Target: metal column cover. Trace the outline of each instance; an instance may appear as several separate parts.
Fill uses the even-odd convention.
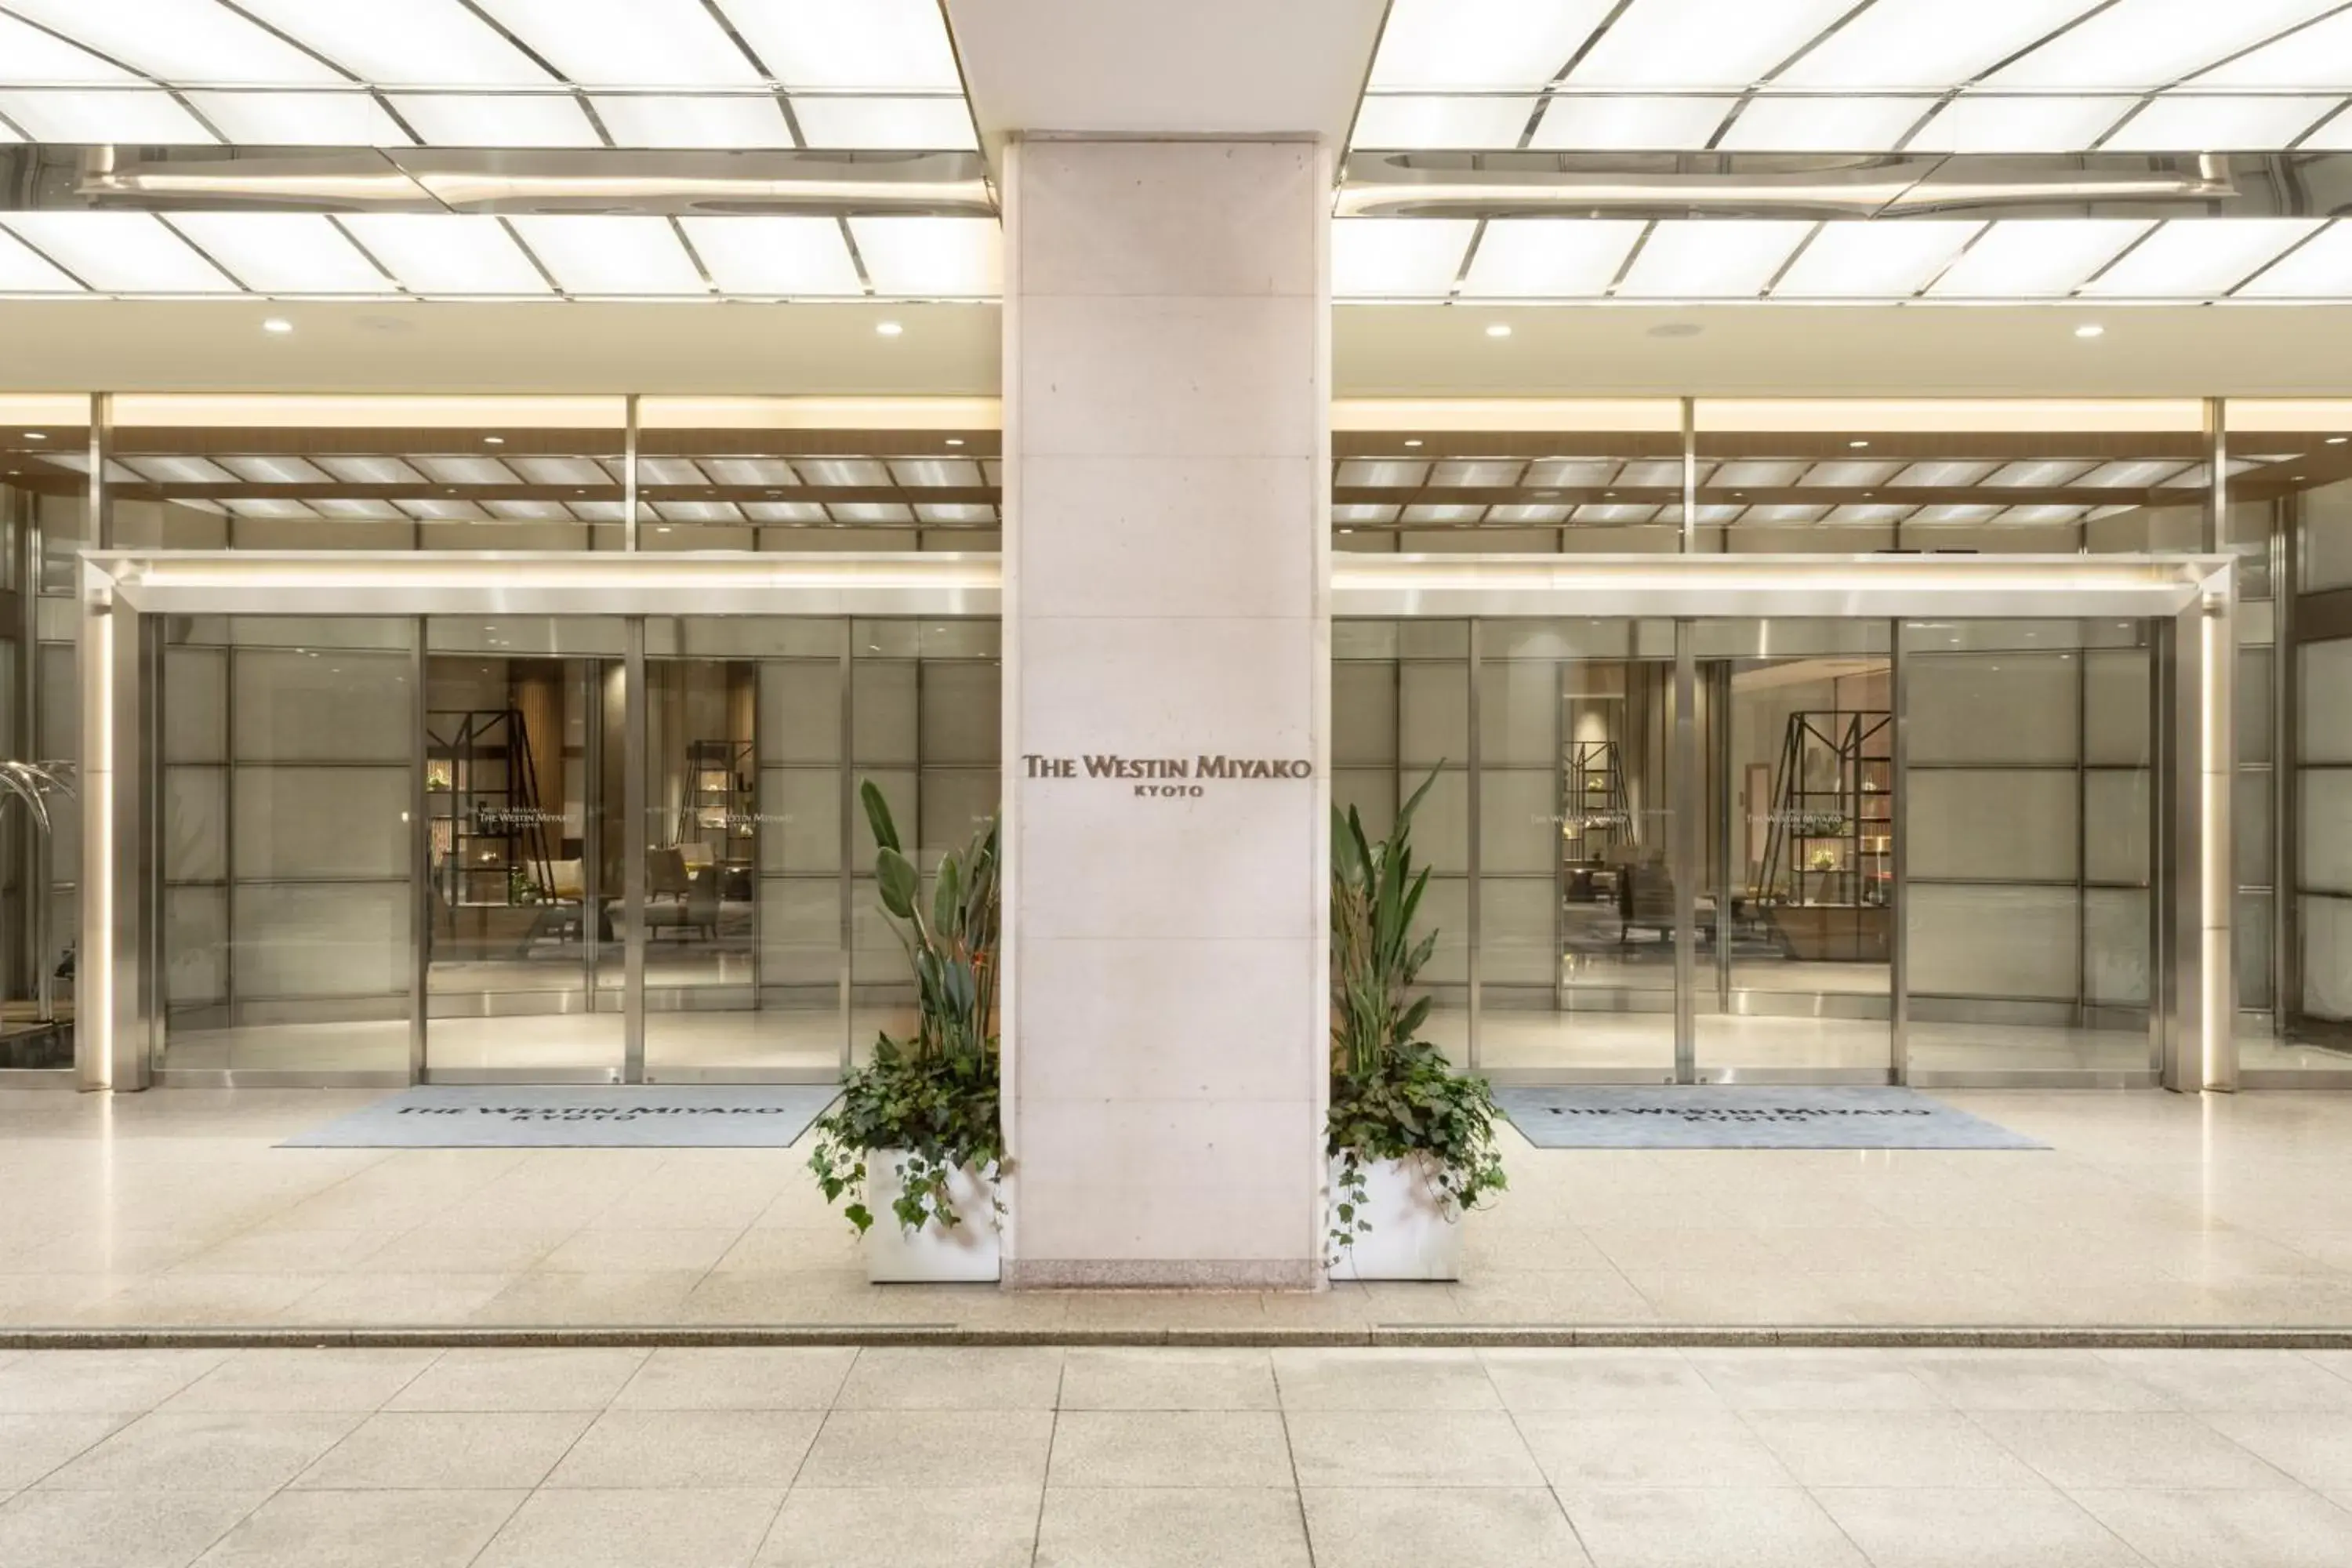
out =
[[[83,725],[81,805],[85,816],[81,865],[82,918],[77,961],[77,1063],[84,1089],[142,1089],[151,1082],[152,1046],[145,966],[150,952],[147,898],[143,742],[149,729],[142,645],[149,620],[104,589],[93,594],[85,586],[79,650]]]
[[[1890,1063],[1892,1082],[1900,1085],[1908,1083],[1911,1070],[1908,1024],[1909,963],[1908,921],[1908,755],[1909,668],[1905,653],[1905,623],[1898,618],[1889,623],[1891,741],[1890,858],[1891,891],[1889,968]]]
[[[625,971],[624,979],[624,1082],[645,1082],[645,1010],[646,910],[649,846],[646,775],[649,764],[645,616],[627,617],[625,651],[624,873]],[[598,946],[596,911],[583,914],[583,934],[593,946]],[[587,1005],[593,1014],[595,999],[593,990]]]
[[[1696,712],[1695,624],[1687,618],[1675,621],[1673,750],[1667,796],[1672,816],[1671,858],[1675,912],[1675,1082],[1687,1084],[1696,1082],[1695,988],[1696,885],[1700,863],[1698,827],[1700,790]]]

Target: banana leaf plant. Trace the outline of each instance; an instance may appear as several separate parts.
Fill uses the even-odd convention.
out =
[[[1333,810],[1331,871],[1331,1092],[1326,1129],[1327,1152],[1334,1162],[1328,1251],[1334,1267],[1358,1237],[1370,1231],[1368,1167],[1371,1162],[1412,1161],[1440,1209],[1456,1215],[1507,1186],[1493,1127],[1499,1111],[1484,1079],[1456,1071],[1439,1048],[1419,1037],[1433,999],[1411,994],[1436,946],[1436,931],[1415,935],[1415,922],[1431,873],[1413,862],[1410,836],[1413,816],[1439,776],[1434,767],[1402,806],[1387,837],[1370,840],[1355,809]]]
[[[817,1122],[810,1166],[829,1203],[855,1194],[843,1212],[858,1232],[866,1232],[877,1217],[864,1200],[870,1153],[894,1152],[898,1187],[890,1213],[905,1230],[965,1224],[950,1195],[950,1179],[966,1167],[992,1175],[1004,1169],[995,1012],[1001,925],[999,830],[992,816],[961,850],[944,855],[929,888],[903,846],[885,797],[871,781],[860,784],[860,800],[876,843],[875,873],[879,902],[908,955],[917,992],[916,1031],[904,1041],[880,1037],[868,1064],[848,1074],[839,1103]]]
[[[1412,816],[1439,775],[1434,768],[1400,809],[1388,836],[1377,843],[1370,841],[1356,808],[1333,809],[1332,883],[1332,1023],[1335,1068],[1355,1078],[1370,1078],[1394,1062],[1415,1039],[1433,1005],[1430,996],[1408,999],[1419,973],[1435,950],[1436,931],[1414,940],[1413,924],[1430,873],[1414,868],[1410,841]]]
[[[943,1057],[971,1060],[992,1049],[999,920],[997,829],[993,817],[979,830],[962,851],[943,856],[926,900],[919,869],[904,850],[887,801],[874,783],[861,784],[860,799],[877,844],[876,878],[881,904],[908,956],[918,987],[917,1032],[912,1053],[918,1059]]]

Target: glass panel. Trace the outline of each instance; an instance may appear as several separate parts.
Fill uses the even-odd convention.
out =
[[[1662,1079],[1674,1071],[1674,889],[1670,868],[1674,626],[1662,621],[1490,621],[1480,626],[1478,764],[1478,1064],[1490,1069],[1538,1068]],[[1434,666],[1419,679],[1428,701],[1440,701],[1450,690]]]
[[[2149,1070],[2150,891],[2149,637],[2137,622],[1912,622],[1905,626],[1910,748],[1904,831],[1907,834],[1911,1067],[1916,1071]]]
[[[615,619],[525,618],[489,621],[436,618],[427,623],[425,783],[430,838],[427,1066],[432,1073],[621,1071],[624,1038],[625,674],[623,624]]]
[[[828,1076],[838,1069],[845,1045],[841,886],[843,803],[841,687],[845,622],[746,620],[665,619],[648,624],[646,795],[649,817],[646,1053],[648,1079],[779,1073]]]
[[[998,807],[999,630],[992,622],[875,620],[850,624],[849,794],[869,781],[881,791],[901,836],[927,876],[947,852],[961,849]],[[862,810],[853,806],[846,837],[850,871],[851,1049],[863,1061],[879,1032],[901,1037],[914,1027],[914,991],[903,946],[879,910],[872,872],[874,847]]]
[[[1749,1070],[1885,1072],[1889,1064],[1895,793],[1890,660],[1885,623],[1858,621],[1704,622],[1696,626],[1706,842],[1696,914],[1698,944],[1695,1047],[1701,1077],[1732,1077]]]
[[[580,550],[622,547],[626,408],[620,397],[302,396],[124,396],[115,402],[116,530],[121,544],[203,549]]]
[[[163,624],[162,833],[166,1007],[163,1064],[166,1068],[403,1073],[408,1070],[413,916],[410,737],[415,721],[413,622],[397,618],[170,618]]]

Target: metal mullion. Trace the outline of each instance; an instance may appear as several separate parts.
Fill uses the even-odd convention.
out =
[[[857,802],[854,752],[854,620],[845,615],[840,618],[841,639],[838,658],[838,791],[839,796],[838,852],[839,949],[837,966],[841,1037],[840,1071],[845,1078],[854,1068],[854,905],[856,879],[854,869],[854,823]]]
[[[1474,1071],[1481,1060],[1483,884],[1482,783],[1483,768],[1481,711],[1483,643],[1481,621],[1475,617],[1466,620],[1466,661],[1468,682],[1465,716],[1468,775],[1466,789],[1467,847],[1467,909],[1466,912],[1468,1000],[1467,1064]]]
[[[1683,1085],[1696,1082],[1695,995],[1695,879],[1697,872],[1696,783],[1697,769],[1696,718],[1695,622],[1686,616],[1675,620],[1674,721],[1668,798],[1673,826],[1670,856],[1675,900],[1675,1081]]]
[[[429,744],[427,685],[429,673],[425,617],[413,619],[412,678],[413,687],[411,752],[411,832],[410,1010],[407,1060],[408,1081],[413,1085],[426,1080],[426,1036],[432,930],[432,842],[431,801],[427,783]]]
[[[1904,622],[1898,617],[1888,622],[1890,641],[1889,706],[1892,712],[1889,805],[1889,1058],[1891,1080],[1899,1086],[1910,1081],[1908,898],[1910,667],[1905,652]]]
[[[648,844],[647,773],[651,763],[648,738],[645,616],[625,616],[625,649],[624,668],[624,954],[622,1082],[634,1084],[645,1082],[645,977]],[[597,994],[592,990],[587,1008],[593,1016]]]
[[[2297,710],[2302,690],[2296,616],[2301,564],[2297,548],[2305,514],[2300,493],[2284,496],[2275,506],[2271,542],[2273,626],[2272,707],[2273,819],[2272,959],[2273,1029],[2284,1038],[2300,1011],[2302,968],[2299,950],[2300,822],[2300,726]]]
[[[640,396],[633,393],[625,396],[625,428],[623,551],[632,553],[639,549],[639,517]],[[592,524],[589,535],[593,543],[594,533]]]

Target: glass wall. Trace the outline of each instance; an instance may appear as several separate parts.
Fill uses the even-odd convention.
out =
[[[373,617],[175,618],[165,625],[159,825],[165,1001],[162,1066],[169,1068],[404,1072],[412,1004],[411,744],[415,714],[415,623]]]

